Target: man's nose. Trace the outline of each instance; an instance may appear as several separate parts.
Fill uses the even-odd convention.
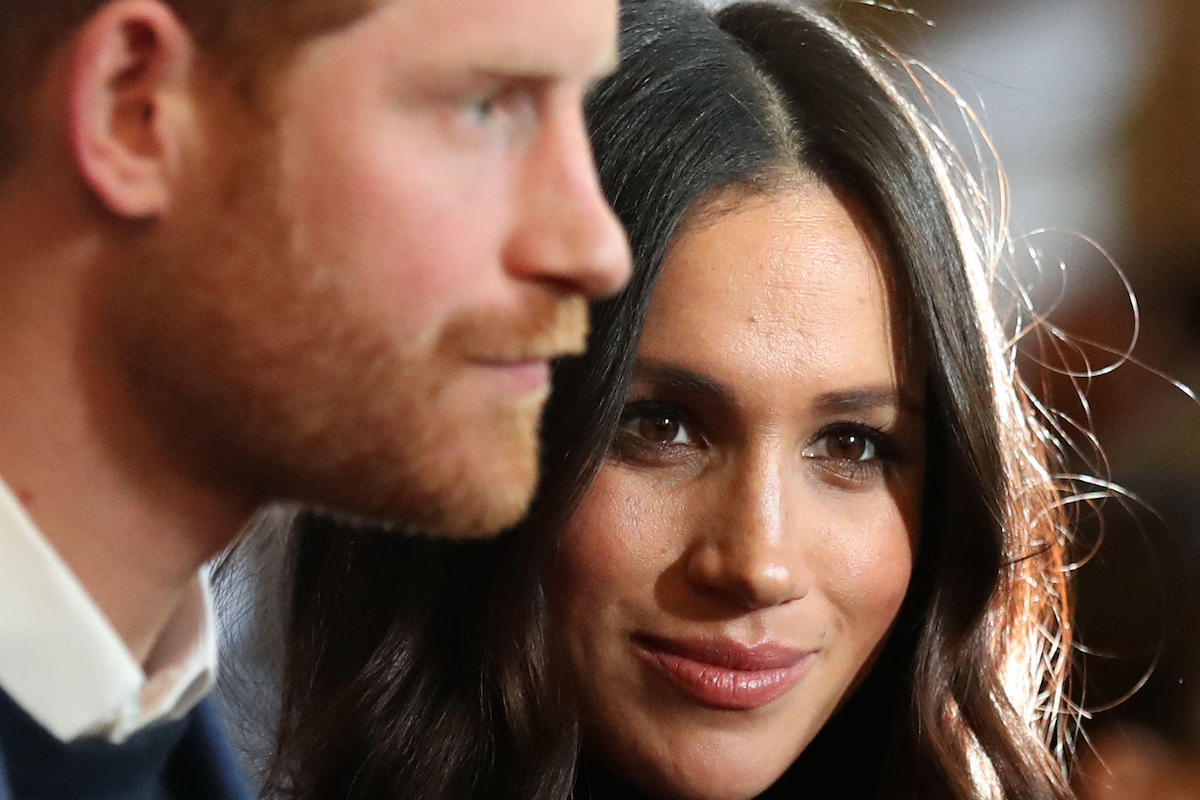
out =
[[[630,277],[630,251],[625,232],[601,191],[581,109],[574,107],[553,112],[527,154],[514,213],[515,226],[505,251],[506,268],[513,277],[559,285],[562,291],[596,298],[612,294],[621,289]]]

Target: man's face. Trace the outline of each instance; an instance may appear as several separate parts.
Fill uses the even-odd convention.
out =
[[[138,265],[109,285],[107,324],[117,334],[136,395],[170,425],[169,435],[256,495],[315,502],[337,510],[449,534],[486,534],[512,523],[523,513],[537,479],[537,424],[547,391],[548,360],[584,346],[587,297],[615,292],[627,277],[628,252],[623,233],[598,190],[580,107],[589,82],[614,65],[617,16],[616,0],[408,0],[385,4],[353,25],[305,43],[270,92],[267,131],[251,137],[214,117],[208,127],[213,143],[170,212],[139,254]]]

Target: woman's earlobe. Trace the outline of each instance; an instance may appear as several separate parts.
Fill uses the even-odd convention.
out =
[[[170,205],[184,145],[190,137],[192,95],[189,80],[194,49],[188,32],[170,9],[158,0],[114,0],[89,19],[73,38],[68,87],[69,140],[78,173],[102,205],[117,216],[132,219],[149,219],[164,213]]]

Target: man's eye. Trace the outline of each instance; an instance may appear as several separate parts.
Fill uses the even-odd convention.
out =
[[[514,82],[500,85],[463,98],[459,107],[459,115],[474,130],[501,137],[515,144],[527,141],[534,136],[541,122],[540,97],[535,87],[522,82]]]
[[[463,110],[464,115],[472,124],[482,127],[487,125],[493,121],[497,115],[499,102],[496,94],[471,98],[465,102]]]

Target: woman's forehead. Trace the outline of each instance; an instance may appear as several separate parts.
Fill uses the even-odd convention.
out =
[[[813,183],[765,196],[743,196],[739,206],[724,205],[720,213],[699,220],[684,230],[671,247],[656,288],[639,353],[642,357],[690,360],[697,371],[712,371],[729,380],[793,379],[807,375],[833,381],[897,382],[896,319],[886,248],[870,221],[850,202],[823,184]]]

